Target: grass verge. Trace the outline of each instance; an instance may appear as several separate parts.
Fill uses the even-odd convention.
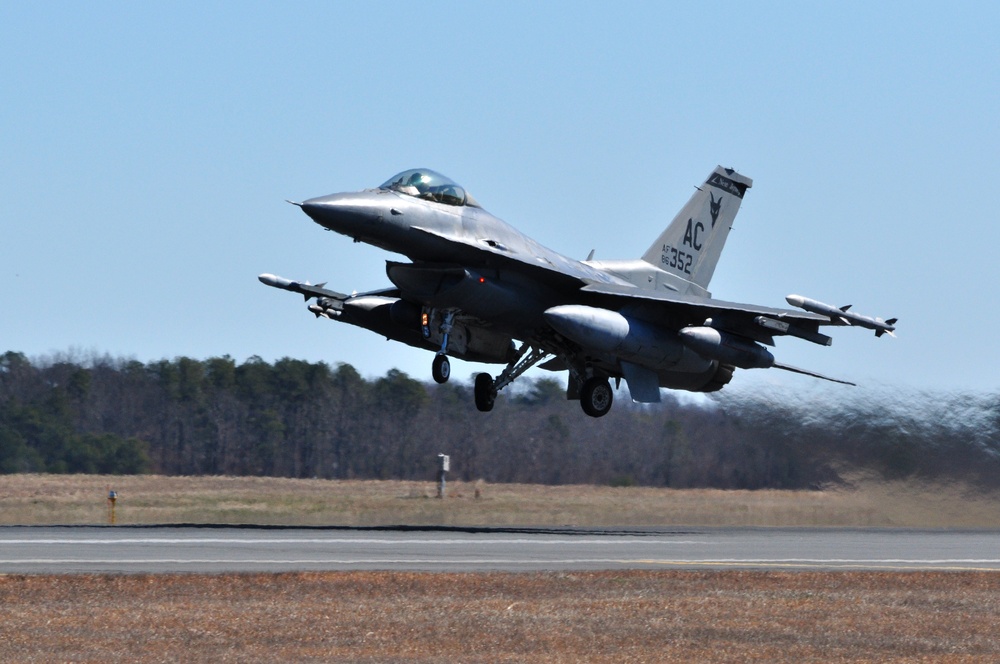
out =
[[[937,527],[1000,528],[1000,495],[973,491],[965,486],[882,481],[860,477],[847,486],[818,491],[730,491],[706,489],[677,490],[642,487],[503,485],[451,482],[445,500],[438,500],[433,482],[300,480],[280,478],[53,475],[0,475],[0,525],[66,524],[102,524],[108,522],[108,487],[118,491],[115,515],[118,524],[196,523],[371,526],[375,525],[596,526],[691,526]]]
[[[988,573],[744,572],[637,571],[521,574],[423,574],[376,572],[221,575],[164,575],[0,576],[0,661],[77,662],[134,661],[595,662],[861,662],[993,662],[1000,658],[1000,575]]]

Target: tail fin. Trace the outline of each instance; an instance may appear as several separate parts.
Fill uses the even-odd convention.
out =
[[[715,169],[656,241],[643,256],[642,260],[707,290],[730,230],[746,190],[752,186],[752,180],[732,170],[720,166]]]

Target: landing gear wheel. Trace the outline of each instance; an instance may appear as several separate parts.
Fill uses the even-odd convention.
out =
[[[492,411],[496,397],[496,392],[493,386],[493,378],[488,374],[484,373],[480,373],[476,375],[474,387],[474,396],[477,409],[482,412],[487,412]]]
[[[439,354],[435,356],[432,365],[432,374],[433,378],[437,383],[442,384],[446,383],[449,379],[450,375],[450,362],[447,356],[443,354]]]
[[[613,392],[607,379],[596,377],[591,377],[584,382],[580,395],[581,406],[586,414],[596,418],[605,415],[611,408],[613,401]]]

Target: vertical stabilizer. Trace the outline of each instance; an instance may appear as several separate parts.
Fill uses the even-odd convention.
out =
[[[752,186],[752,180],[732,170],[720,166],[713,171],[705,182],[695,193],[653,245],[643,255],[642,260],[706,290],[714,272],[730,230],[746,190]]]

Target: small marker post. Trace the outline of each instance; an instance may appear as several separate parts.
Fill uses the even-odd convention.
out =
[[[117,497],[117,492],[109,487],[108,488],[108,519],[109,525],[115,525],[116,518],[115,513],[115,508]]]
[[[439,453],[438,458],[439,465],[438,472],[438,493],[437,497],[441,499],[445,498],[446,474],[450,468],[450,456]]]

